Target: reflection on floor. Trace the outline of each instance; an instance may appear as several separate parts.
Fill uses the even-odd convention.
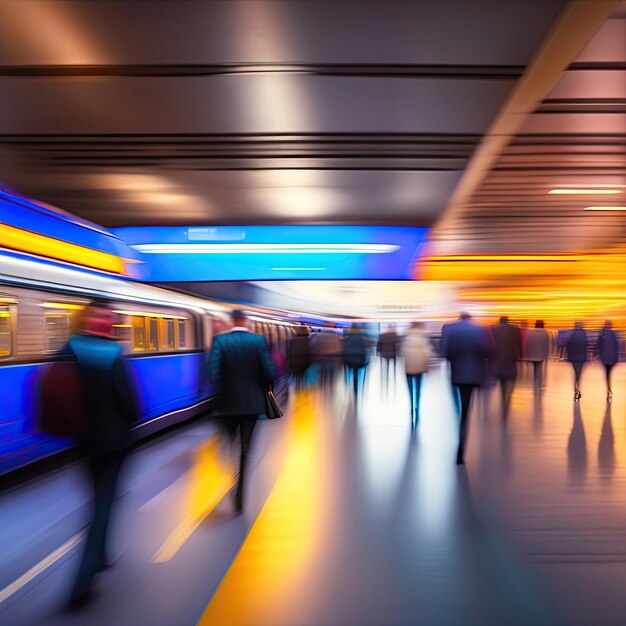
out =
[[[626,579],[621,573],[626,556],[626,423],[626,368],[615,369],[614,403],[607,406],[601,368],[590,365],[583,376],[583,399],[574,403],[571,371],[567,363],[550,363],[545,393],[533,393],[529,372],[522,371],[508,420],[502,421],[497,390],[485,389],[475,398],[465,468],[454,465],[457,423],[445,367],[435,368],[424,380],[419,427],[411,434],[406,382],[399,366],[388,382],[378,360],[372,361],[357,403],[340,375],[330,389],[310,389],[292,398],[288,419],[261,425],[246,517],[234,518],[228,497],[214,509],[215,501],[226,489],[222,460],[211,455],[213,430],[201,424],[175,434],[136,455],[129,469],[117,521],[116,551],[121,557],[115,568],[101,577],[96,603],[79,616],[58,610],[77,561],[73,552],[0,604],[0,624],[189,624],[296,625],[385,624],[623,624]],[[34,484],[2,497],[0,522],[10,519],[7,506],[24,517],[23,531],[0,524],[0,545],[12,547],[0,560],[4,588],[79,532],[84,516],[79,479],[70,471],[48,479],[48,490]],[[56,489],[68,513],[63,515],[48,494]]]

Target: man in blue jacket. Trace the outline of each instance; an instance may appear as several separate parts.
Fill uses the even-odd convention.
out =
[[[221,400],[220,413],[225,416],[226,425],[233,437],[239,429],[241,444],[240,459],[235,496],[235,507],[238,514],[243,510],[244,487],[246,463],[251,441],[257,418],[266,410],[265,401],[268,389],[275,377],[275,368],[269,353],[265,338],[254,334],[250,331],[247,317],[244,311],[233,311],[233,329],[215,337],[210,358],[210,371],[212,379],[221,386]]]
[[[487,362],[491,352],[491,345],[487,334],[484,328],[472,322],[471,317],[468,313],[462,313],[458,321],[444,326],[442,330],[442,342],[441,351],[444,357],[450,362],[451,370],[451,382],[457,393],[460,400],[460,425],[459,442],[456,461],[457,465],[464,464],[464,456],[468,427],[468,420],[471,398],[475,388],[483,384],[486,378]]]
[[[71,606],[79,606],[88,599],[91,583],[94,576],[109,565],[106,559],[106,536],[120,470],[131,445],[130,429],[138,414],[134,390],[122,356],[122,349],[113,336],[114,313],[101,303],[97,303],[87,308],[80,333],[71,337],[67,352],[75,356],[78,366],[85,418],[85,427],[78,440],[79,447],[85,455],[94,493],[93,519],[90,525],[82,559],[71,596]]]
[[[588,360],[588,338],[582,322],[576,322],[574,328],[569,334],[566,345],[568,359],[573,366],[575,378],[575,392],[574,397],[577,402],[581,397],[580,384],[582,372],[585,364]]]

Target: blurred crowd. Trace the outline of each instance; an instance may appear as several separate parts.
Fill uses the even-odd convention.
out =
[[[532,379],[536,395],[540,396],[545,385],[547,360],[551,357],[570,361],[573,372],[575,402],[582,398],[581,378],[587,362],[598,359],[604,367],[608,403],[612,398],[612,372],[622,353],[622,341],[608,320],[599,331],[587,331],[581,321],[559,332],[547,330],[542,320],[537,320],[532,328],[526,323],[514,324],[506,317],[501,317],[496,325],[486,326],[476,323],[468,312],[439,328],[418,322],[381,328],[373,324],[355,323],[341,327],[331,322],[315,328],[301,323],[290,338],[255,334],[245,311],[233,311],[231,327],[215,337],[206,367],[219,392],[216,397],[217,410],[231,439],[239,441],[239,455],[232,494],[235,513],[240,514],[244,508],[247,460],[256,423],[262,414],[272,419],[283,415],[272,388],[297,391],[314,384],[330,392],[342,378],[356,399],[362,392],[373,356],[379,360],[383,388],[389,389],[389,379],[403,370],[410,399],[410,421],[412,432],[418,428],[423,377],[432,368],[447,361],[451,387],[460,419],[456,463],[463,465],[472,397],[479,387],[498,386],[503,420],[508,418],[512,395],[520,373]],[[71,597],[72,606],[82,606],[89,598],[93,576],[111,565],[105,544],[119,473],[132,444],[131,428],[138,418],[136,391],[121,348],[114,335],[114,314],[105,302],[95,302],[86,310],[80,330],[74,334],[50,369],[42,388],[41,430],[60,436],[74,435],[86,459],[94,496],[93,515]]]

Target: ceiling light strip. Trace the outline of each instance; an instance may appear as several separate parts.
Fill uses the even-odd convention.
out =
[[[159,243],[155,244],[139,244],[132,246],[137,250],[143,253],[152,254],[158,253],[177,254],[278,254],[335,254],[339,253],[352,254],[385,254],[397,251],[401,246],[390,244],[211,244],[178,244]]]
[[[626,211],[626,206],[589,206],[584,209],[586,211]]]
[[[613,195],[620,194],[623,192],[618,189],[584,189],[564,188],[562,189],[553,189],[549,191],[549,195]]]

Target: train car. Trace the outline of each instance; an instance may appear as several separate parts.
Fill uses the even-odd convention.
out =
[[[52,437],[37,430],[38,386],[45,367],[66,344],[72,333],[79,327],[81,313],[93,297],[105,298],[116,313],[115,333],[127,356],[138,391],[141,417],[134,430],[138,439],[211,409],[215,388],[209,378],[207,360],[213,337],[229,327],[232,306],[104,274],[86,271],[20,255],[1,254],[0,259],[0,455],[0,476],[70,448],[74,441]],[[286,342],[293,333],[294,322],[287,322],[275,317],[252,316],[252,330],[265,336],[270,347],[286,351]]]
[[[117,314],[115,332],[127,355],[138,391],[141,417],[135,428],[138,437],[144,436],[209,409],[214,387],[208,377],[206,358],[214,334],[227,327],[229,307],[217,303],[126,280],[29,259],[1,255],[0,260],[0,456],[0,475],[69,448],[73,442],[52,437],[38,431],[36,425],[38,386],[43,369],[57,351],[63,348],[78,325],[81,312],[93,297],[105,297]]]

